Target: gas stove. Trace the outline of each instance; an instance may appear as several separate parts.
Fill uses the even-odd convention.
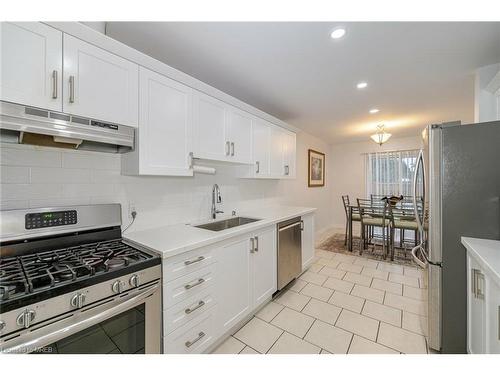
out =
[[[124,297],[137,295],[146,289],[159,290],[161,274],[160,257],[127,242],[121,236],[121,206],[116,204],[106,205],[80,206],[26,210],[0,211],[1,238],[0,259],[0,351],[34,351],[33,347],[25,348],[20,337],[33,339],[33,332],[46,325],[54,327],[54,319],[61,316],[81,321],[84,310],[100,309],[110,301],[125,301]],[[53,343],[48,338],[37,340],[38,344]]]

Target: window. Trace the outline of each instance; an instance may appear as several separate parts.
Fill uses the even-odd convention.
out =
[[[397,195],[395,196],[403,195],[405,198],[413,196],[413,177],[419,150],[406,150],[402,151],[371,153],[365,155],[366,187],[367,196],[374,195]]]

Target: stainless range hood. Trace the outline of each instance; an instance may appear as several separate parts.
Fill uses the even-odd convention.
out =
[[[0,101],[0,126],[1,132],[0,136],[2,142],[11,142],[37,144],[55,147],[73,148],[109,152],[117,152],[121,153],[133,150],[135,131],[133,127],[62,113]]]

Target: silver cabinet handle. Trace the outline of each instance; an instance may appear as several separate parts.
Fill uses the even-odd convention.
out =
[[[193,152],[189,152],[188,157],[188,167],[189,169],[193,169]]]
[[[300,222],[301,223],[301,227],[300,228],[302,232],[304,229],[304,222],[302,219]]]
[[[284,174],[286,175],[289,175],[289,166],[287,165],[284,166],[285,172]]]
[[[475,298],[480,299],[484,299],[484,276],[479,269],[472,269],[472,281],[471,285],[473,294]]]
[[[52,85],[53,83],[52,90],[52,97],[53,99],[57,99],[58,95],[58,74],[57,70],[54,70],[52,73]]]
[[[256,174],[260,173],[260,162],[258,161],[256,161],[256,167],[257,165]]]
[[[228,141],[226,141],[226,156],[229,156],[230,154],[230,142]]]
[[[233,142],[231,142],[231,156],[234,156],[235,154],[235,143]]]
[[[194,340],[188,341],[185,342],[185,346],[189,348],[205,336],[205,333],[202,331],[198,333],[198,338],[197,336]]]
[[[185,285],[185,289],[188,290],[201,284],[205,282],[205,279],[201,278],[199,280],[192,284],[189,284]]]
[[[253,238],[250,238],[250,253],[255,253],[255,238],[251,237]]]
[[[69,103],[74,103],[75,99],[74,81],[74,76],[70,76],[69,79],[69,86],[70,90],[69,97]]]
[[[204,260],[206,258],[203,256],[199,256],[199,257],[193,260],[188,260],[183,263],[186,265],[190,265],[196,263],[197,263]]]
[[[259,248],[259,240],[258,236],[256,236],[254,237],[255,241],[255,252],[258,252]]]
[[[198,302],[199,303],[195,306],[196,307],[190,308],[185,309],[185,313],[188,314],[189,314],[195,311],[205,305],[205,302],[202,300]]]

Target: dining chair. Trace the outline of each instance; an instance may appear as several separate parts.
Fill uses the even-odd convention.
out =
[[[342,195],[342,200],[346,216],[346,220],[345,237],[344,246],[348,245],[347,244],[348,233],[349,223],[350,218],[349,217],[349,212],[350,204],[349,195]],[[356,209],[355,208],[355,212],[353,212],[351,220],[354,221],[360,221],[360,216]]]
[[[400,240],[399,247],[404,250],[405,240],[404,235],[405,231],[410,231],[414,233],[414,238],[415,244],[418,240],[418,228],[413,208],[410,209],[407,207],[404,208],[392,207],[388,204],[388,214],[390,221],[390,234],[389,247],[390,257],[392,261],[394,260],[395,250],[395,231],[398,230],[400,231]]]
[[[389,233],[390,221],[388,217],[387,205],[384,202],[372,204],[371,199],[362,199],[358,198],[357,200],[358,210],[361,222],[361,232],[360,255],[362,254],[363,250],[367,248],[368,244],[375,238],[375,235],[369,236],[370,229],[373,233],[375,228],[380,228],[382,233],[381,238],[382,239],[383,255],[384,259],[386,259],[388,252],[388,245],[385,241],[389,239]],[[375,246],[375,242],[371,243]]]

